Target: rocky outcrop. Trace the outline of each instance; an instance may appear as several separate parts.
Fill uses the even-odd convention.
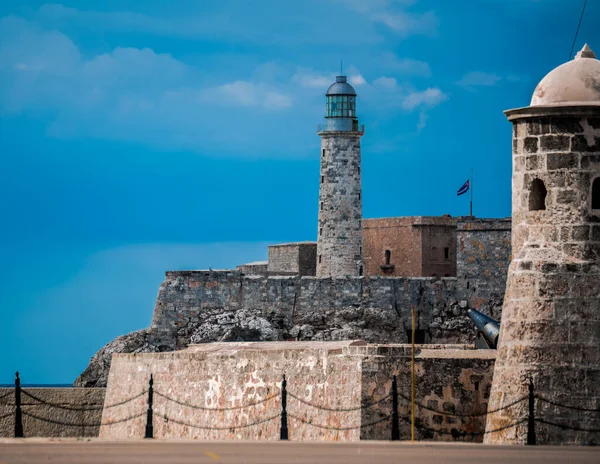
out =
[[[150,352],[171,351],[166,345],[161,344],[157,338],[153,337],[153,333],[152,329],[143,329],[119,337],[107,344],[94,355],[85,371],[77,378],[73,384],[74,387],[104,387],[106,386],[113,353],[145,353]]]

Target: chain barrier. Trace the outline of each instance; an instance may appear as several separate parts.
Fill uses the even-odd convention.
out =
[[[140,414],[134,415],[121,419],[104,423],[101,422],[89,424],[81,423],[72,423],[60,421],[52,419],[44,418],[31,413],[27,411],[23,411],[23,415],[29,416],[30,417],[41,421],[63,426],[74,427],[92,427],[109,426],[129,421],[142,416],[145,415],[145,412]]]
[[[32,394],[25,390],[21,390],[23,394],[40,403],[48,406],[53,407],[60,409],[74,411],[94,411],[101,410],[107,408],[111,408],[123,405],[128,403],[146,394],[149,390],[145,390],[138,394],[132,397],[122,401],[114,404],[108,405],[89,407],[84,407],[80,408],[67,406],[47,401]]]
[[[109,405],[105,405],[104,408],[106,409],[115,407],[123,405],[128,403],[148,393],[148,389],[146,389],[134,396],[120,402]]]
[[[196,405],[189,404],[169,397],[163,394],[158,391],[154,391],[154,394],[167,400],[175,403],[182,406],[200,410],[209,411],[227,411],[238,410],[247,408],[259,405],[278,397],[280,395],[279,393],[268,396],[262,400],[244,405],[230,407],[220,408],[213,408]]]
[[[233,426],[214,427],[197,425],[184,422],[174,419],[160,413],[155,409],[153,411],[156,416],[168,422],[172,422],[182,426],[186,426],[198,429],[209,430],[232,430],[246,428],[262,424],[263,423],[269,422],[280,417],[279,414],[249,424]]]
[[[493,410],[480,413],[466,414],[461,414],[444,411],[442,411],[429,407],[418,402],[415,402],[415,405],[420,408],[439,414],[453,417],[466,418],[473,418],[486,416],[509,408],[524,401],[528,399],[528,395],[526,395],[521,398],[509,404],[499,408]],[[411,399],[404,396],[405,395],[398,394],[399,397],[410,403]]]
[[[130,421],[147,415],[146,426],[146,438],[153,438],[152,413],[165,421],[188,427],[205,430],[234,430],[252,427],[281,418],[281,440],[288,440],[287,417],[309,426],[321,429],[338,431],[357,430],[370,427],[391,419],[392,423],[392,440],[399,440],[398,420],[411,424],[411,420],[405,416],[398,416],[398,398],[410,403],[411,399],[397,392],[394,376],[391,392],[376,401],[349,408],[336,408],[315,404],[287,391],[284,375],[281,392],[270,395],[259,401],[242,405],[219,408],[200,406],[172,398],[158,391],[154,391],[152,377],[150,376],[149,388],[132,397],[110,405],[81,407],[69,406],[48,401],[19,388],[19,378],[17,373],[15,395],[15,404],[4,404],[4,406],[16,406],[16,411],[0,416],[2,420],[15,414],[15,437],[23,437],[21,414],[37,420],[67,427],[94,427],[109,426]],[[529,399],[529,415],[497,429],[477,432],[466,432],[452,427],[450,431],[432,428],[418,423],[414,424],[417,429],[435,434],[449,435],[455,438],[475,437],[503,431],[528,422],[528,444],[535,444],[535,422],[568,430],[595,433],[600,433],[600,429],[593,429],[558,423],[535,417],[535,399],[562,408],[578,411],[598,413],[600,409],[596,409],[565,405],[535,394],[531,380],[528,394],[502,407],[481,413],[465,414],[438,410],[418,402],[413,402],[417,407],[430,412],[446,416],[471,419],[480,418],[508,409]],[[181,406],[198,410],[219,412],[240,410],[264,404],[281,396],[281,413],[243,425],[219,426],[206,426],[188,423],[163,414],[153,407],[152,400],[153,394]],[[286,407],[286,399],[288,395],[301,404],[316,409],[333,413],[362,411],[392,399],[392,413],[370,422],[355,426],[336,426],[314,423],[297,415],[288,413]],[[27,410],[20,411],[21,406],[43,405],[68,411],[84,412],[89,411],[99,411],[124,405],[137,399],[148,394],[147,411],[109,422],[85,423],[77,423],[46,418],[37,415]],[[21,393],[38,403],[20,404]],[[3,394],[0,399],[7,397],[13,393],[10,391]],[[16,426],[22,427],[19,435]]]
[[[556,423],[549,421],[546,420],[542,418],[536,418],[535,421],[544,424],[552,426],[558,427],[565,430],[571,430],[587,432],[596,433],[600,433],[600,429],[590,429],[562,424]]]
[[[357,426],[347,427],[337,427],[324,425],[320,424],[316,424],[308,421],[298,416],[288,413],[288,416],[305,424],[308,425],[319,428],[329,430],[343,431],[350,430],[355,430],[364,428],[372,426],[392,418],[391,414],[383,417],[378,420],[368,423]]]
[[[460,437],[469,436],[481,436],[486,434],[499,432],[507,429],[515,427],[528,421],[527,416],[515,422],[499,428],[487,431],[477,432],[463,432],[458,430],[454,431],[456,432],[439,430],[415,423],[415,427],[419,429],[443,435],[450,435],[456,438]],[[399,418],[405,422],[411,423],[411,419],[404,417]]]
[[[549,400],[539,395],[535,395],[535,398],[543,402],[559,407],[578,411],[589,412],[600,412],[600,408],[595,409],[578,407],[574,406],[561,404],[551,400]]]
[[[36,401],[41,404],[60,409],[71,411],[95,411],[102,410],[104,406],[84,407],[72,407],[46,401],[30,393],[25,390],[22,390],[22,394]],[[23,404],[23,406],[31,406],[27,404]]]
[[[324,406],[317,405],[304,400],[290,392],[286,393],[292,398],[306,405],[314,408],[332,412],[351,412],[368,408],[381,403],[388,399],[392,396],[390,392],[384,397],[376,401],[367,404],[352,408],[331,408]]]
[[[14,391],[12,389],[7,392],[1,395],[0,396],[0,400],[12,394],[14,394]]]

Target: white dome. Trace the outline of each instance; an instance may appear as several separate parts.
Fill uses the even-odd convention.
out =
[[[600,61],[586,43],[574,59],[559,66],[546,75],[538,84],[531,99],[531,106],[554,105],[564,103],[581,103],[600,102]]]

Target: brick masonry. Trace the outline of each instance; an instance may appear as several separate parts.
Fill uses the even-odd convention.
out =
[[[387,276],[418,277],[455,277],[457,264],[456,225],[460,219],[447,216],[433,217],[418,216],[412,217],[369,219],[363,219],[363,256],[366,276],[376,275]],[[389,264],[386,258],[386,251],[389,251]]]
[[[360,132],[321,132],[321,152],[318,227],[317,264],[316,275],[320,277],[358,276],[362,273],[362,206],[361,171]]]
[[[513,190],[512,199],[513,221],[512,245],[514,256],[509,268],[496,367],[490,402],[490,408],[498,408],[526,394],[529,378],[533,379],[538,394],[552,401],[581,408],[600,408],[600,210],[591,210],[591,182],[600,175],[600,106],[580,107],[532,107],[506,112],[513,125]],[[600,430],[600,414],[566,409],[538,402],[536,415],[542,419],[563,425]],[[573,431],[541,424],[537,431],[538,444],[600,444],[600,432]],[[522,418],[527,408],[526,402],[520,406],[489,416],[487,430],[494,430]],[[486,442],[523,444],[526,439],[528,426],[524,425],[487,435]]]
[[[25,437],[98,437],[100,427],[92,425],[100,423],[106,388],[30,388],[24,387],[23,389],[42,401],[35,400],[22,393],[21,398],[23,412],[22,417]],[[0,417],[10,414],[9,416],[0,419],[0,437],[14,437],[15,418],[14,414],[15,406],[14,388],[0,388]],[[27,413],[59,423],[53,423],[30,417]],[[83,408],[94,409],[90,411],[83,411],[73,410]],[[50,406],[44,402],[59,405],[59,408]]]
[[[230,410],[213,411],[205,409],[234,408],[264,400],[280,393],[282,376],[285,372],[288,383],[289,440],[350,441],[376,439],[388,440],[391,436],[391,419],[386,419],[376,425],[366,426],[391,414],[391,399],[385,399],[376,405],[366,408],[359,407],[384,398],[390,393],[392,376],[397,374],[399,395],[410,398],[410,347],[405,345],[369,346],[361,342],[334,342],[218,343],[193,346],[179,353],[115,354],[107,388],[107,402],[118,403],[146,389],[149,376],[153,373],[155,391],[163,395],[155,395],[154,433],[156,438],[181,438],[211,440],[236,439],[279,440],[281,397],[276,396],[256,406]],[[416,399],[434,409],[469,414],[485,411],[495,355],[493,350],[470,350],[463,346],[421,346],[416,352]],[[435,430],[481,432],[484,425],[482,419],[458,419],[422,410],[417,410],[418,423]],[[145,416],[125,423],[102,428],[100,436],[104,438],[136,438],[144,436]],[[103,421],[109,422],[144,412],[144,403],[126,405],[121,411],[104,410]],[[409,439],[409,404],[400,397],[400,439]],[[452,440],[450,436],[425,431],[418,437]],[[232,429],[228,427],[251,424],[272,417],[273,420],[251,427]],[[354,411],[328,411],[314,406],[336,409],[358,409]],[[334,430],[330,428],[361,427],[353,430]],[[292,396],[298,397],[312,406],[301,403]],[[330,427],[324,430],[315,424]]]

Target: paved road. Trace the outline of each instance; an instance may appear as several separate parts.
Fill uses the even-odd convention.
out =
[[[600,449],[591,447],[505,447],[463,444],[420,443],[416,444],[405,442],[332,443],[230,442],[194,442],[152,441],[111,442],[94,440],[86,442],[68,441],[3,440],[0,444],[0,464],[54,463],[77,464],[133,463],[152,464],[265,464],[312,463],[345,464],[366,463],[370,464],[407,463],[432,464],[497,464],[501,463],[554,464],[598,464],[600,460]]]

